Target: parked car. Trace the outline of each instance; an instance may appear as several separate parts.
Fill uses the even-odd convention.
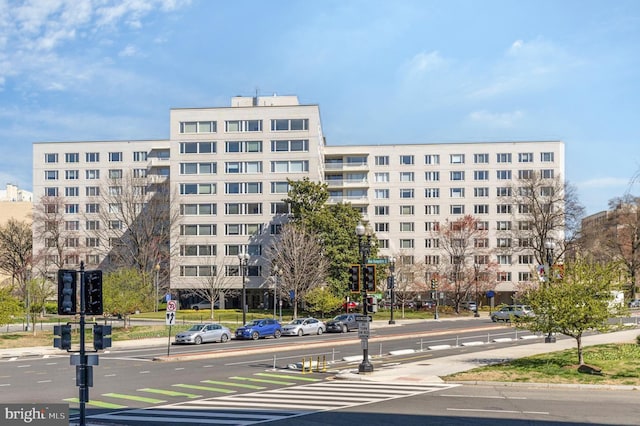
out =
[[[501,307],[499,310],[492,312],[491,317],[492,322],[503,321],[507,322],[514,318],[519,318],[529,316],[533,316],[534,314],[530,307],[525,305],[510,305]]]
[[[469,310],[475,312],[476,310],[476,303],[473,301],[464,301],[460,303],[460,306],[464,309]]]
[[[277,339],[282,335],[282,328],[280,323],[273,319],[256,319],[236,329],[235,335],[237,339],[247,339],[258,340],[258,339],[271,336]]]
[[[629,300],[628,307],[631,308],[639,308],[640,306],[640,299],[634,299],[630,301]]]
[[[190,305],[190,309],[198,311],[198,310],[203,309],[211,309],[211,303],[207,301],[204,301]],[[214,308],[217,309],[219,308],[219,303],[217,300],[214,304]]]
[[[347,310],[352,311],[358,308],[359,304],[359,303],[354,301],[351,301],[343,303],[343,309]]]
[[[351,314],[342,314],[337,316],[330,320],[326,324],[326,332],[348,332],[352,330],[358,329],[358,319],[365,317],[360,314],[349,313]]]
[[[204,324],[195,324],[185,331],[176,334],[175,339],[175,344],[199,344],[207,342],[219,342],[224,343],[230,340],[232,334],[230,329],[222,325],[213,323],[206,323]]]
[[[287,324],[282,327],[282,335],[297,336],[302,336],[306,334],[315,334],[320,335],[326,331],[326,327],[325,323],[315,318],[310,317],[308,318],[298,318],[293,320]]]

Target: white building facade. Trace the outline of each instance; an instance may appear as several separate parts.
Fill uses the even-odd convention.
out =
[[[34,204],[47,195],[64,198],[66,220],[79,222],[78,233],[90,235],[86,217],[93,207],[96,183],[128,172],[170,182],[172,202],[179,222],[172,234],[172,254],[167,275],[172,291],[178,292],[201,285],[213,273],[224,272],[233,288],[242,287],[238,253],[250,254],[248,273],[249,307],[261,303],[265,289],[272,285],[263,278],[266,267],[263,252],[289,214],[284,200],[288,190],[287,179],[327,182],[330,193],[330,202],[349,202],[361,212],[380,242],[379,254],[383,256],[409,256],[417,262],[426,262],[434,255],[429,243],[434,225],[468,214],[488,223],[490,244],[495,244],[499,228],[512,219],[510,214],[500,212],[501,190],[526,173],[537,172],[549,177],[564,176],[564,143],[557,141],[332,146],[325,143],[318,105],[300,105],[296,96],[233,97],[230,107],[172,109],[170,113],[170,134],[168,140],[141,141],[75,142],[71,143],[51,142],[35,143],[33,150]],[[501,274],[496,286],[498,292],[513,292],[518,282],[529,278],[536,265],[519,263],[517,258],[499,259]],[[91,247],[83,247],[68,263],[84,260],[88,268],[99,267],[102,261]],[[34,252],[46,243],[34,234]]]

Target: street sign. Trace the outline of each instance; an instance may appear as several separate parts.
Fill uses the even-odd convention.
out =
[[[386,258],[371,258],[367,259],[367,261],[368,264],[386,264],[388,263],[388,259]]]
[[[177,304],[175,300],[170,300],[167,302],[166,311],[169,312],[173,312],[175,313],[177,309]]]
[[[175,325],[175,321],[176,317],[175,311],[167,311],[166,314],[166,325],[173,326],[171,325]]]
[[[489,298],[493,298],[495,296],[495,292],[492,290],[490,290],[486,292],[486,296]]]
[[[370,336],[369,327],[369,323],[368,321],[366,322],[358,322],[358,337],[361,339],[368,339]]]

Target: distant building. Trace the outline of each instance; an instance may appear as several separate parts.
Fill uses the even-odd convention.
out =
[[[537,173],[546,178],[564,175],[564,144],[560,141],[455,143],[328,146],[325,141],[318,104],[300,105],[296,96],[270,96],[266,97],[233,97],[229,107],[177,108],[170,111],[170,132],[168,140],[56,142],[35,143],[33,147],[34,193],[37,201],[44,196],[65,198],[65,218],[81,237],[72,241],[80,255],[72,261],[84,261],[89,268],[103,261],[92,247],[110,243],[87,237],[93,227],[110,225],[96,222],[98,212],[116,206],[97,206],[97,188],[129,171],[169,183],[181,216],[171,241],[180,247],[170,260],[170,287],[177,293],[197,286],[215,271],[231,277],[231,286],[242,287],[238,253],[250,254],[247,287],[250,307],[262,302],[268,265],[262,255],[269,242],[290,216],[285,199],[289,188],[286,179],[328,183],[330,203],[348,202],[361,213],[378,238],[380,255],[391,257],[401,253],[404,260],[422,264],[450,261],[437,258],[433,233],[446,221],[469,214],[482,220],[488,231],[487,243],[491,248],[506,243],[502,235],[518,226],[514,209],[505,204],[505,188],[519,178]],[[533,257],[520,250],[493,256],[501,269],[494,287],[509,302],[518,282],[532,280]],[[42,238],[34,238],[34,251],[43,248]],[[354,127],[376,125],[372,123],[353,123]],[[427,277],[414,277],[426,284]]]
[[[32,204],[33,195],[31,192],[19,189],[18,187],[12,184],[7,184],[6,189],[0,191],[0,223],[4,223],[11,218],[21,221],[25,220],[30,222],[32,213],[33,203]]]

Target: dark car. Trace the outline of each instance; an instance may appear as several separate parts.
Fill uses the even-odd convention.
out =
[[[271,336],[277,339],[282,335],[282,329],[280,323],[273,319],[256,319],[236,329],[235,334],[236,339],[250,339],[257,340],[261,338]]]
[[[352,314],[342,314],[337,316],[330,320],[326,324],[326,332],[347,332],[358,329],[358,318],[364,318],[364,316],[360,314]]]

